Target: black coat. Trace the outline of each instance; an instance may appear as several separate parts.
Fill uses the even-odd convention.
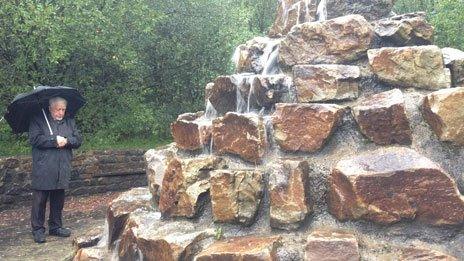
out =
[[[31,185],[32,189],[43,190],[68,189],[71,172],[72,149],[78,148],[82,142],[82,138],[76,126],[74,119],[66,117],[60,121],[53,120],[51,116],[47,115],[53,132],[52,136],[42,113],[32,119],[29,126],[29,142],[32,146],[32,157],[33,161],[32,170],[32,180]],[[67,138],[68,144],[62,149],[57,148],[57,135]]]

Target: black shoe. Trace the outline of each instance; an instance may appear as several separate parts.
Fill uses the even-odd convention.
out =
[[[32,232],[34,240],[37,243],[45,243],[46,241],[46,237],[44,232],[40,230]]]
[[[53,236],[64,237],[69,237],[71,234],[71,230],[66,228],[59,228],[49,231],[49,235]]]

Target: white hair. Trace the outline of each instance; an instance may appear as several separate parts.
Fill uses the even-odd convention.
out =
[[[66,107],[67,105],[67,100],[61,97],[54,97],[49,99],[49,105],[51,108],[54,104],[59,103],[63,103]]]

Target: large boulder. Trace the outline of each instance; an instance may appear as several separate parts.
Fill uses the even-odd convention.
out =
[[[352,111],[362,133],[375,143],[380,145],[395,144],[411,144],[412,140],[412,133],[408,119],[405,110],[404,98],[402,92],[398,89],[384,92],[373,95],[363,100],[353,107]]]
[[[386,224],[397,222],[403,219],[416,219],[424,223],[435,225],[464,225],[464,199],[459,192],[455,181],[436,164],[411,149],[398,147],[392,147],[368,152],[348,159],[339,161],[332,172],[329,181],[329,210],[338,220],[345,220],[364,219],[379,223]]]
[[[377,49],[372,49],[368,51],[369,63],[373,72],[377,75],[379,79],[396,87],[410,87],[430,89],[435,90],[443,88],[449,88],[451,84],[450,71],[444,67],[442,51],[437,46],[427,45],[429,46],[392,47],[388,47]]]
[[[444,60],[445,66],[450,69],[451,73],[452,81],[453,86],[464,86],[464,52],[460,50],[452,48],[444,48],[442,49]]]
[[[282,0],[279,5],[277,9],[277,14],[274,23],[270,29],[268,35],[271,37],[280,37],[286,35],[291,29],[295,25],[306,22],[311,22],[316,20],[317,4],[318,0],[307,0],[303,1],[297,0]]]
[[[159,209],[164,217],[196,217],[200,208],[204,203],[199,196],[206,194],[210,188],[209,177],[209,172],[216,169],[220,169],[226,167],[226,162],[221,158],[213,156],[202,156],[190,159],[185,159],[175,158],[171,159],[166,169],[162,184],[159,203]]]
[[[177,152],[177,148],[174,143],[156,150],[152,149],[148,150],[144,155],[146,166],[146,173],[148,184],[149,190],[153,197],[153,201],[158,205],[162,183],[165,173],[166,167],[171,159],[176,156]]]
[[[130,216],[121,238],[118,251],[119,260],[145,260],[149,261],[168,260],[193,260],[194,255],[202,249],[202,241],[214,235],[214,231],[211,229],[204,230],[198,229],[191,222],[183,221],[162,222],[159,217],[155,212],[137,212]]]
[[[113,247],[113,243],[118,239],[121,234],[126,223],[127,219],[131,213],[135,211],[140,209],[145,210],[153,210],[153,205],[151,200],[152,196],[147,188],[135,188],[123,193],[113,200],[108,207],[107,215],[108,231],[108,247],[111,248]]]
[[[211,136],[211,119],[207,119],[204,115],[202,115],[196,118],[192,118],[184,119],[184,113],[178,117],[178,119],[171,124],[171,130],[172,136],[177,147],[184,150],[197,150],[202,149],[209,144]]]
[[[358,88],[360,76],[360,70],[358,66],[336,65],[326,64],[328,65],[298,65],[293,67],[293,79],[297,94],[297,98],[298,102],[305,102],[324,101],[337,100],[354,99],[358,97]]]
[[[335,0],[325,0],[326,4],[327,16],[329,19],[350,14],[357,14],[361,15],[370,21],[377,20],[389,16],[395,2],[395,0]]]
[[[266,131],[263,119],[256,115],[246,115],[229,112],[224,117],[220,117],[214,120],[213,121],[212,137],[213,141],[213,152],[220,154],[229,153],[237,155],[249,162],[260,163],[266,151],[267,145]]]
[[[268,166],[270,174],[269,179],[270,216],[270,223],[271,227],[288,230],[297,229],[302,223],[311,211],[309,189],[309,166],[307,161],[297,160],[282,160]]]
[[[263,195],[264,183],[263,174],[261,171],[249,170],[228,170],[216,170],[211,173],[211,188],[210,192],[212,205],[213,218],[215,222],[236,223],[241,223],[246,225],[250,225],[253,222]]]
[[[276,110],[272,117],[272,121],[274,132],[274,137],[276,142],[280,148],[286,151],[296,151],[313,152],[318,150],[322,147],[339,124],[343,112],[343,108],[337,105],[331,104],[287,104],[281,103],[276,105]]]
[[[272,261],[277,260],[277,249],[281,243],[281,237],[279,236],[262,237],[250,236],[245,237],[238,237],[216,242],[211,245],[195,257],[195,261],[212,261],[235,260],[249,260]]]
[[[305,261],[329,261],[333,260],[356,261],[360,261],[360,256],[357,239],[354,235],[344,231],[340,231],[325,229],[319,229],[314,231],[308,236],[305,251]]]
[[[221,115],[225,114],[227,112],[236,110],[237,91],[237,87],[233,80],[230,76],[218,76],[212,84],[207,84],[205,92],[205,99],[210,102],[216,111]]]
[[[441,141],[449,141],[459,145],[464,145],[464,87],[459,87],[457,88],[443,89],[429,94],[425,97],[422,106],[422,111],[424,117]]]
[[[324,63],[335,64],[351,62],[365,56],[365,52],[369,49],[374,34],[372,26],[361,15],[350,15],[321,22],[304,23],[293,27],[292,31],[283,39],[280,45],[279,57],[279,61],[283,66],[288,67],[298,64],[319,64]]]
[[[426,14],[422,11],[417,13],[411,13],[394,16],[387,19],[383,19],[377,22],[375,28],[375,33],[383,39],[396,45],[396,46],[419,45],[427,45],[432,43],[433,39],[434,29],[432,25],[427,22],[425,18]]]

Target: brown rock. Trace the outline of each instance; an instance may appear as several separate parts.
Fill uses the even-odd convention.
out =
[[[433,40],[434,29],[432,25],[427,22],[425,18],[425,12],[419,12],[415,13],[411,13],[394,16],[387,19],[383,19],[377,22],[375,29],[376,34],[382,38],[392,42],[399,46],[414,45],[424,45],[431,44]]]
[[[120,242],[118,254],[121,260],[145,260],[152,261],[164,260],[168,261],[183,260],[193,260],[193,255],[198,251],[202,249],[201,241],[214,235],[214,231],[208,230],[195,229],[195,225],[190,222],[180,221],[162,222],[156,212],[138,212],[130,216]]]
[[[206,249],[196,256],[196,261],[212,261],[235,260],[266,260],[273,261],[277,260],[276,253],[278,248],[281,243],[281,239],[280,236],[264,237],[256,237],[251,236],[247,237],[241,237],[233,238],[223,241],[215,242]]]
[[[329,193],[329,211],[340,220],[367,219],[378,223],[387,224],[397,222],[403,219],[416,219],[424,223],[435,225],[459,225],[464,223],[464,200],[457,188],[456,182],[436,164],[411,149],[398,147],[392,147],[368,152],[346,160],[341,160],[332,171],[329,181],[330,186]]]
[[[175,142],[178,148],[185,150],[196,150],[201,149],[208,145],[210,141],[211,135],[211,120],[206,118],[203,114],[195,118],[198,114],[184,114],[180,115],[176,121],[171,124],[171,132]]]
[[[430,249],[415,247],[409,247],[402,249],[401,254],[399,257],[399,261],[458,261],[458,259],[452,256],[441,253],[441,252]]]
[[[222,158],[211,156],[202,156],[191,159],[183,159],[175,158],[171,159],[166,169],[162,184],[159,203],[159,208],[163,216],[173,217],[177,216],[186,217],[195,217],[199,209],[203,202],[199,202],[199,197],[210,189],[209,174],[210,170],[220,169],[226,166],[225,162]]]
[[[283,39],[280,45],[279,60],[282,65],[289,67],[298,64],[311,64],[328,63],[333,64],[350,62],[364,56],[371,43],[373,36],[373,29],[369,23],[360,15],[349,15],[322,22],[304,23],[293,27],[292,31]]]
[[[73,261],[100,261],[107,260],[107,249],[100,247],[91,247],[89,248],[83,248],[79,249],[74,257]]]
[[[229,112],[223,117],[213,120],[212,138],[214,152],[221,154],[228,153],[234,154],[239,156],[243,159],[251,162],[258,163],[262,160],[267,147],[267,143],[265,126],[262,118],[255,115],[245,115]]]
[[[159,200],[162,183],[165,173],[166,167],[171,159],[176,156],[177,152],[177,148],[174,143],[156,150],[152,149],[148,150],[144,155],[146,166],[146,174],[148,183],[148,187],[153,197],[154,204],[158,204]]]
[[[370,65],[373,72],[377,75],[380,80],[393,85],[403,87],[410,87],[430,89],[434,90],[444,88],[449,88],[451,83],[449,68],[444,68],[443,58],[441,50],[436,46],[428,46],[422,46],[400,47],[399,48],[389,47],[377,49],[372,49],[368,51],[368,56]]]
[[[270,221],[271,227],[289,230],[297,229],[311,211],[309,196],[309,182],[308,178],[309,172],[309,167],[307,161],[291,160],[283,160],[283,161],[270,165],[269,189],[270,205]]]
[[[257,213],[258,207],[261,201],[264,187],[263,180],[263,172],[252,170],[216,170],[211,173],[211,189],[210,193],[211,197],[213,216],[214,221],[230,223],[242,223],[249,226],[253,221]]]
[[[342,107],[331,104],[282,104],[276,104],[276,110],[272,116],[272,120],[274,131],[274,138],[281,149],[288,151],[298,151],[313,152],[321,148],[333,132],[338,125],[340,121],[342,113]]]
[[[377,20],[389,16],[394,4],[395,0],[368,0],[370,1],[362,0],[326,0],[327,17],[330,19],[333,18],[351,14],[357,14],[361,15],[370,21]]]
[[[316,20],[317,0],[308,0],[304,1],[294,0],[282,0],[277,8],[277,12],[276,19],[274,23],[269,32],[269,37],[280,37],[287,34],[294,25],[306,22],[312,22]]]
[[[265,67],[269,57],[271,53],[277,46],[280,42],[280,39],[272,39],[265,37],[256,37],[243,44],[239,45],[235,50],[233,57],[233,60],[235,64],[237,73],[242,73],[247,72],[257,74],[261,74]]]
[[[444,60],[444,62],[447,68],[449,68],[451,72],[452,83],[453,85],[451,86],[464,86],[464,52],[457,49],[449,48],[444,48],[442,49]]]
[[[212,105],[217,112],[222,115],[230,111],[235,111],[236,107],[236,96],[237,94],[236,85],[234,84],[229,76],[219,76],[212,85],[207,85],[206,100],[209,100]]]
[[[277,74],[275,75],[258,75],[251,79],[250,80],[251,84],[248,96],[246,100],[250,103],[251,110],[254,107],[260,109],[263,107],[267,108],[271,108],[275,104],[281,102],[287,102],[293,99],[292,95],[293,87],[292,78],[287,76],[283,74]]]
[[[411,144],[412,140],[412,132],[410,128],[409,121],[406,115],[405,110],[404,98],[402,92],[398,89],[384,92],[373,95],[358,103],[358,105],[354,106],[352,111],[362,133],[375,143],[380,145],[395,144]]]
[[[352,234],[343,231],[327,230],[317,230],[308,235],[307,242],[305,249],[305,261],[326,261],[333,260],[356,261],[360,260],[357,238]]]
[[[445,89],[433,92],[426,96],[422,105],[422,111],[425,119],[436,133],[440,140],[445,141],[450,141],[459,145],[464,145],[464,87],[459,87],[457,88]]]
[[[153,205],[151,199],[152,196],[147,188],[135,188],[123,193],[111,202],[108,208],[107,214],[108,228],[109,233],[108,242],[108,247],[111,248],[114,241],[118,239],[123,229],[128,218],[129,214],[139,209],[144,209],[148,210],[152,209]]]
[[[360,77],[360,70],[358,66],[336,65],[298,65],[293,67],[293,78],[297,93],[297,98],[299,102],[323,101],[334,100],[354,99],[358,97],[358,84]]]

